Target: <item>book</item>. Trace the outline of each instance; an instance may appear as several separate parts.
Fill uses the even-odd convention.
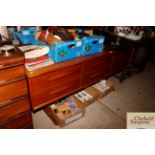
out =
[[[24,53],[25,59],[34,59],[48,54],[50,50],[49,47],[45,46],[30,45],[26,45],[28,46],[24,46],[18,47],[20,51]]]
[[[25,59],[25,65],[32,65],[40,63],[49,59],[47,56],[43,56],[33,59]]]
[[[109,86],[107,86],[106,81],[107,80],[101,80],[101,81],[93,85],[93,87],[102,92],[105,92],[108,88],[109,90]]]
[[[66,99],[66,100],[70,107],[73,112],[73,113],[77,113],[77,112],[81,111],[81,110],[77,104],[75,102],[73,98],[73,96],[72,98],[71,96]]]
[[[29,52],[29,51],[41,48],[41,46],[33,45],[27,45],[18,47],[20,50],[20,51],[25,52]]]
[[[65,101],[66,102],[59,103],[55,105],[55,109],[54,109],[56,112],[57,116],[61,119],[65,119],[71,116],[72,116],[73,113],[68,103]]]
[[[26,69],[29,71],[31,71],[44,67],[54,64],[54,61],[52,59],[48,58],[48,59],[42,62],[35,64],[31,65],[27,65],[25,64]]]

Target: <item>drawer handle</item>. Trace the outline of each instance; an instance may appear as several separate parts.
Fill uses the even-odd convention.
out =
[[[25,75],[24,77],[20,77],[16,79],[8,80],[0,80],[0,85],[9,83],[14,82],[25,79]]]
[[[11,99],[1,103],[0,108],[2,107],[13,103],[24,99],[28,96],[26,95],[24,96],[22,96],[17,98]]]
[[[57,91],[52,91],[48,93],[50,95],[58,92],[66,89],[70,87],[71,86],[66,85],[68,86],[60,87],[62,88],[55,90]]]

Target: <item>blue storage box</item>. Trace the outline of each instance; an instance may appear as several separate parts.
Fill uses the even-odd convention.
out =
[[[83,49],[82,54],[83,56],[93,54],[100,52],[102,52],[104,48],[104,43],[105,37],[101,36],[89,36],[91,37],[87,37],[83,38]]]
[[[35,39],[35,45],[48,46],[50,50],[49,54],[49,58],[50,56],[55,62],[59,62],[74,58],[81,56],[81,53],[83,48],[83,44],[82,39],[72,41],[62,42],[54,42],[52,47],[47,44]]]
[[[21,32],[14,32],[16,31],[13,32],[14,36],[15,39],[18,40],[23,44],[34,44],[34,34],[36,31],[36,29],[32,28],[28,28],[26,29],[22,29]]]

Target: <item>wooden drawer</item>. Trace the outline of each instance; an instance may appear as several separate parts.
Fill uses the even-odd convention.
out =
[[[19,80],[25,77],[25,69],[23,65],[18,66],[14,67],[1,70],[0,71],[0,85],[1,85],[12,82]]]
[[[87,75],[83,76],[81,84],[81,86],[86,86],[91,84],[97,82],[105,77],[106,77],[106,76],[108,72],[108,70],[104,71],[95,72],[90,74],[85,74]]]
[[[98,69],[103,69],[110,66],[112,59],[112,58],[111,54],[108,54],[97,58],[95,58],[86,62],[85,61],[84,68],[84,72],[87,73],[85,72],[89,73],[94,71]]]
[[[51,87],[55,88],[58,83],[62,83],[70,81],[71,78],[74,77],[79,77],[80,79],[81,69],[81,64],[80,66],[76,66],[70,67],[66,69],[61,70],[50,73],[49,74],[40,76],[35,78],[29,79],[30,88],[31,92],[37,92],[37,93],[43,90],[49,88],[53,88]]]
[[[74,76],[74,75],[69,77],[56,80],[53,80],[53,84],[54,83],[51,88],[53,88],[55,90],[65,86],[66,85],[70,86],[71,85],[74,83],[76,83],[79,87],[80,85],[80,81],[81,73],[77,74],[79,75]]]
[[[81,87],[82,85],[86,86],[93,83],[99,81],[97,80],[101,80],[101,79],[109,76],[109,72],[111,67],[112,61],[112,56],[109,52],[109,54],[104,55],[101,57],[90,60],[89,59],[89,63],[86,62],[84,65],[83,74],[82,73],[82,78]]]
[[[0,129],[17,129],[26,128],[30,126],[32,126],[32,117],[31,112],[26,113],[21,115],[18,115],[18,116],[11,120],[2,124],[0,124]]]
[[[80,84],[79,78],[78,80],[71,80],[68,82],[67,82],[60,87],[55,88],[51,88],[45,89],[38,93],[35,93],[31,94],[31,97],[32,109],[35,109],[42,106],[43,105],[45,105],[51,102],[56,101],[56,100],[61,98],[72,93],[78,89]]]
[[[0,59],[0,69],[2,69],[15,66],[24,64],[24,56],[19,54],[17,51],[16,52],[12,52],[10,56],[8,57],[2,56],[1,54]]]
[[[6,85],[0,86],[0,106],[6,102],[8,102],[13,99],[26,95],[27,95],[27,84],[26,80],[22,80],[12,83]]]
[[[30,110],[30,108],[29,101],[27,97],[22,97],[20,98],[19,98],[15,100],[14,101],[9,103],[5,105],[0,107],[0,122],[6,121],[7,120],[11,118],[11,117],[15,117],[17,115],[25,112]]]

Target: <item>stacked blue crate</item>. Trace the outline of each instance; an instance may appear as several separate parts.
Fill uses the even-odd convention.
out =
[[[25,44],[34,44],[34,35],[37,30],[35,29],[37,28],[24,28],[19,32],[13,31],[14,39],[19,40],[20,43]]]
[[[48,46],[50,50],[49,54],[49,58],[50,56],[55,62],[59,62],[74,58],[81,56],[81,52],[83,47],[83,44],[82,39],[72,41],[60,42],[55,42],[54,41],[53,46],[51,46],[47,45],[47,44],[35,39],[34,45],[35,43],[35,45]]]
[[[83,40],[83,47],[82,54],[83,56],[97,53],[102,52],[104,48],[104,43],[105,37],[103,36],[91,36],[87,37],[84,37]]]

